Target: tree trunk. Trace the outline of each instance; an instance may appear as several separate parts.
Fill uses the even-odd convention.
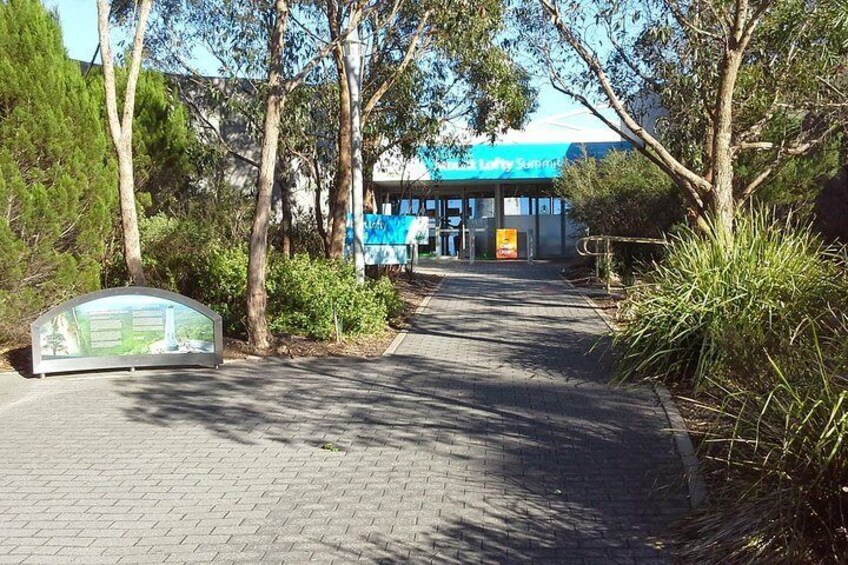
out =
[[[144,36],[148,19],[152,6],[152,0],[144,0],[140,2],[130,58],[124,99],[123,112],[119,116],[116,81],[111,51],[109,22],[110,8],[106,0],[97,0],[98,20],[98,32],[103,70],[106,108],[110,136],[116,151],[119,168],[119,201],[120,205],[124,254],[128,273],[135,285],[146,285],[141,255],[141,248],[134,189],[133,155],[132,150],[132,132],[136,87],[140,70]]]
[[[290,258],[292,254],[292,235],[293,215],[291,197],[291,186],[290,182],[283,182],[281,185],[281,209],[282,213],[281,230],[281,252],[284,258]],[[290,179],[285,180],[290,181]]]
[[[363,208],[365,213],[378,213],[378,208],[376,200],[375,189],[373,181],[371,179],[371,175],[367,167],[364,176],[364,191]]]
[[[315,197],[314,202],[316,227],[322,242],[324,254],[326,258],[330,258],[330,238],[326,228],[322,205],[322,187],[319,164],[316,156],[313,162],[313,168],[315,179]]]
[[[142,286],[146,284],[141,255],[140,235],[139,231],[136,204],[134,192],[134,176],[131,143],[126,141],[116,146],[119,166],[119,195],[124,255],[128,273],[132,280],[134,285]]]
[[[258,350],[267,350],[270,344],[270,338],[266,312],[267,300],[266,277],[268,234],[279,139],[281,107],[283,103],[282,78],[281,74],[285,32],[289,7],[287,0],[276,0],[274,28],[269,47],[270,54],[263,142],[261,150],[260,167],[257,180],[257,192],[255,213],[251,231],[248,270],[247,307],[247,331],[250,345]]]
[[[331,232],[330,237],[330,258],[341,258],[343,254],[348,204],[350,196],[352,156],[351,141],[351,107],[350,92],[347,84],[341,50],[340,46],[335,53],[339,91],[339,115],[338,150],[338,162],[330,197]]]
[[[742,52],[730,48],[724,55],[720,69],[720,82],[716,105],[715,118],[712,139],[712,196],[709,203],[710,209],[717,227],[723,229],[728,233],[732,233],[735,213],[735,203],[733,191],[734,169],[732,146],[733,101],[735,86],[742,57]]]

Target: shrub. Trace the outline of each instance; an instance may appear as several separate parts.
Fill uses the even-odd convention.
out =
[[[357,282],[353,268],[350,264],[300,255],[287,260],[273,251],[269,256],[267,283],[269,324],[272,332],[326,339],[335,338],[337,325],[340,337],[378,333],[384,329],[387,318],[398,316],[403,312],[403,303],[390,280],[386,277],[361,285]],[[171,290],[196,299],[221,314],[227,335],[242,336],[246,335],[246,303],[248,253],[245,246],[228,245],[215,236],[208,227],[192,220],[171,218],[158,215],[140,220],[145,266],[149,285]]]
[[[240,336],[245,333],[246,310],[245,302],[248,258],[245,247],[226,244],[215,233],[214,228],[191,219],[168,217],[161,213],[151,217],[140,219],[139,224],[144,253],[143,258],[148,285],[173,291],[193,298],[207,305],[222,316],[226,334]],[[124,263],[118,254],[107,275],[107,282],[112,286],[120,285],[126,278]]]
[[[809,365],[790,375],[774,364],[775,386],[764,394],[750,391],[736,383],[718,384],[701,408],[711,415],[701,453],[717,467],[712,502],[688,519],[684,529],[683,558],[692,563],[841,563],[848,554],[848,447],[845,442],[848,432],[848,381],[837,372],[844,369],[845,358],[826,359],[815,340]]]
[[[246,302],[248,259],[248,254],[245,246],[225,246],[219,243],[211,246],[199,264],[193,284],[186,289],[186,294],[207,305],[222,316],[226,333],[235,336],[246,336],[246,323],[247,317]]]
[[[615,335],[614,342],[620,353],[618,368],[622,378],[659,378],[667,380],[692,380],[697,387],[706,376],[719,377],[723,375],[754,381],[762,368],[767,367],[766,354],[779,355],[783,363],[789,363],[793,355],[808,348],[810,331],[826,325],[830,306],[844,306],[848,292],[842,261],[834,258],[807,227],[795,225],[792,219],[774,221],[767,213],[757,213],[738,219],[735,235],[731,236],[720,230],[706,236],[687,230],[672,238],[667,257],[650,275],[649,284],[634,292],[624,305],[625,327]]]
[[[404,313],[404,303],[391,280],[388,277],[384,276],[371,283],[372,291],[377,299],[384,304],[387,314],[387,318],[391,320],[399,318]]]
[[[302,335],[320,339],[329,339],[336,336],[349,336],[378,333],[384,329],[389,305],[386,300],[385,283],[380,282],[361,285],[357,282],[354,270],[350,264],[324,259],[311,259],[305,255],[297,255],[290,259],[277,259],[272,262],[269,272],[269,324],[273,332]]]
[[[600,159],[588,157],[565,165],[555,184],[556,191],[570,202],[571,207],[570,214],[573,219],[586,227],[591,234],[636,237],[661,237],[671,230],[672,226],[684,219],[684,209],[679,190],[665,174],[645,157],[636,152],[613,151]],[[652,257],[657,251],[655,246],[614,243],[614,251],[620,263],[618,267],[626,273],[632,270],[638,261]]]

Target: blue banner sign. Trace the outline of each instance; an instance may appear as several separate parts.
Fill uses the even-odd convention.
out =
[[[366,264],[373,265],[400,265],[408,263],[410,259],[408,246],[427,242],[429,231],[428,217],[400,216],[377,214],[364,214],[364,247]],[[348,215],[345,246],[352,247],[353,241],[352,216]]]
[[[408,245],[427,241],[428,230],[427,217],[386,215],[378,214],[364,214],[364,245]],[[351,245],[353,241],[352,216],[348,215],[346,235],[346,244]]]
[[[627,142],[587,142],[583,143],[473,145],[464,159],[450,157],[439,161],[428,158],[423,159],[432,179],[451,181],[476,180],[516,180],[553,179],[559,176],[562,166],[568,161],[574,161],[586,157],[599,158],[614,150],[625,151],[633,147]]]

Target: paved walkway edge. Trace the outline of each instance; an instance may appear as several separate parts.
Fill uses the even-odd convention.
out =
[[[673,435],[677,451],[680,457],[687,486],[690,508],[694,509],[698,507],[707,499],[707,488],[704,480],[693,444],[684,420],[667,388],[661,384],[656,383],[653,389],[662,406],[669,424],[669,430]],[[585,292],[563,276],[562,280],[568,286],[576,290],[583,297],[585,301],[599,316],[611,331],[615,330],[609,315],[598,307]]]
[[[657,383],[654,388],[655,392],[660,400],[670,424],[670,431],[673,433],[677,450],[681,458],[684,470],[684,474],[687,484],[690,507],[694,509],[701,505],[707,497],[707,489],[692,442],[685,423],[668,389],[661,384]]]
[[[431,300],[439,291],[447,275],[443,275],[442,279],[438,283],[431,293],[426,296],[421,302],[411,317],[407,320],[407,324],[397,335],[382,354],[383,357],[391,356],[400,346],[409,332],[416,318],[424,312]]]

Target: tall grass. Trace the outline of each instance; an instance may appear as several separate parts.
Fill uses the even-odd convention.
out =
[[[845,357],[828,359],[814,335],[811,361],[801,372],[789,374],[775,363],[770,364],[777,383],[765,394],[747,390],[737,382],[715,386],[699,406],[710,416],[701,454],[711,460],[715,468],[713,502],[690,518],[686,526],[682,553],[688,563],[844,563],[848,558],[848,404],[848,382],[845,377]],[[848,324],[842,324],[843,332],[848,332]]]
[[[844,307],[848,292],[842,260],[822,244],[808,226],[799,225],[792,219],[775,220],[768,213],[756,212],[739,218],[734,235],[717,228],[707,235],[685,229],[671,239],[667,256],[649,276],[648,283],[634,292],[624,305],[624,327],[613,339],[619,353],[618,368],[623,379],[652,378],[690,383],[697,387],[708,377],[717,378],[723,376],[755,382],[768,369],[767,354],[778,355],[789,366],[795,353],[808,347],[812,329],[831,323],[831,306]]]
[[[671,241],[666,259],[653,270],[648,283],[628,298],[625,308],[626,325],[615,337],[621,378],[656,378],[690,387],[695,398],[689,423],[695,423],[712,501],[685,520],[680,557],[691,563],[848,563],[848,341],[848,291],[844,255],[825,247],[807,226],[759,212],[739,218],[734,234],[715,229],[707,235],[685,230]]]

